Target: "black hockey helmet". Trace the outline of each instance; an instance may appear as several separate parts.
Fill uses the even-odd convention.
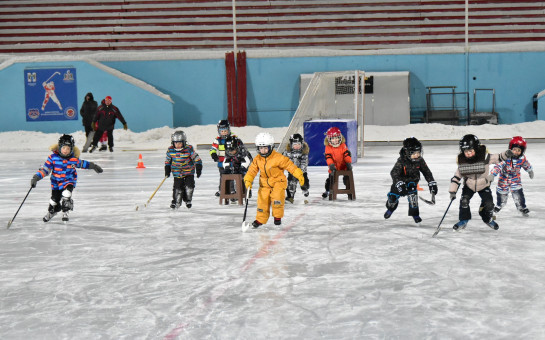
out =
[[[58,152],[61,157],[66,158],[70,157],[73,153],[75,144],[74,138],[70,135],[63,134],[59,139],[58,142]],[[61,150],[63,146],[67,146],[71,148],[68,154],[62,154]]]
[[[172,146],[173,145],[174,147],[174,143],[176,142],[180,142],[182,143],[182,147],[183,149],[186,145],[187,141],[187,137],[184,131],[180,130],[176,131],[171,135]]]
[[[220,120],[217,125],[218,136],[219,135],[221,135],[221,130],[226,130],[228,131],[228,135],[230,135],[231,131],[230,130],[230,124],[228,120]]]
[[[416,138],[414,137],[409,137],[404,140],[403,143],[402,151],[406,158],[410,160],[414,161],[418,160],[423,154],[423,150],[421,142]],[[420,157],[414,158],[410,157],[415,153],[419,153]]]
[[[234,154],[239,148],[239,147],[243,145],[242,141],[238,138],[233,136],[230,136],[226,139],[225,144],[226,150],[227,150],[232,154]]]
[[[460,151],[463,152],[466,150],[470,150],[471,149],[476,150],[477,147],[480,146],[480,141],[477,136],[476,136],[472,134],[466,134],[459,142]]]

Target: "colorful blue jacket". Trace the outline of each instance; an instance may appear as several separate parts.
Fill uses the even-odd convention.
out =
[[[219,159],[217,163],[218,167],[223,167],[223,163],[226,155],[226,152],[225,145],[228,137],[237,137],[236,135],[232,134],[229,135],[224,137],[222,136],[218,136],[213,140],[210,151],[209,152],[211,156],[214,153],[216,153]]]
[[[71,157],[67,158],[61,157],[58,152],[58,146],[55,145],[50,148],[53,152],[47,159],[43,166],[38,171],[36,175],[42,179],[51,174],[50,181],[51,179],[51,186],[53,190],[61,190],[70,184],[76,187],[77,179],[77,173],[76,168],[89,169],[89,161],[79,159],[79,149],[75,148]]]
[[[178,151],[172,146],[167,149],[166,156],[165,165],[170,166],[172,173],[174,177],[184,177],[190,175],[194,175],[196,163],[202,165],[202,161],[198,154],[196,153],[191,145],[188,145],[179,151]]]
[[[506,192],[517,190],[522,188],[521,179],[521,168],[527,171],[527,172],[532,170],[532,166],[524,155],[517,159],[508,159],[499,163],[495,166],[491,172],[495,176],[499,175],[497,186],[497,192]]]

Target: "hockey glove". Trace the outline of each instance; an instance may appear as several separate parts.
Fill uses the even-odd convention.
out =
[[[532,179],[534,178],[534,172],[535,171],[531,170],[527,172],[529,173],[528,174],[531,180]]]
[[[437,185],[435,181],[433,181],[428,183],[429,189],[431,194],[436,195],[438,193],[438,189]]]
[[[35,188],[37,183],[41,178],[37,175],[36,174],[32,177],[31,182],[31,187],[34,188]]]
[[[487,179],[490,185],[491,184],[494,182],[495,176],[493,174],[489,174],[487,177]]]
[[[334,165],[333,163],[329,165],[329,169],[332,173],[333,172],[336,170],[335,163]]]
[[[514,152],[513,154],[512,150],[509,149],[505,151],[506,157],[508,158],[512,158],[514,156]]]
[[[352,169],[352,164],[350,163],[346,163],[346,167],[348,171],[351,171]]]
[[[398,181],[395,186],[399,194],[399,195],[403,196],[407,195],[407,189],[406,184],[402,181]]]
[[[224,174],[230,174],[234,173],[234,171],[233,167],[229,166],[225,166],[224,169]]]
[[[196,164],[196,174],[198,179],[201,176],[202,172],[202,168],[203,168],[202,164]]]
[[[298,168],[294,171],[293,176],[297,178],[300,184],[300,186],[303,186],[305,182],[305,179],[302,170],[299,168]]]
[[[164,167],[165,173],[165,177],[168,177],[166,178],[170,177],[171,173],[171,166],[169,165],[165,165],[165,169]]]
[[[248,180],[244,180],[244,182],[246,189],[251,189],[252,187],[252,182]]]
[[[450,198],[451,200],[455,200],[456,198],[456,192],[449,192]]]
[[[89,162],[89,169],[91,169],[98,173],[102,173],[103,171],[103,169],[98,165],[92,162]]]
[[[126,130],[128,129],[128,127],[126,123],[124,124],[123,125],[123,129]]]
[[[306,172],[303,173],[304,181],[304,185],[301,186],[301,189],[305,191],[308,190],[309,190],[309,182],[308,177]]]
[[[214,162],[218,162],[219,160],[219,158],[216,152],[212,152],[214,153],[211,153],[211,156],[214,161]]]

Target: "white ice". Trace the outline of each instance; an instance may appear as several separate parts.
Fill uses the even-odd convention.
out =
[[[354,168],[357,200],[349,202],[344,194],[335,202],[320,199],[327,173],[326,167],[311,167],[309,173],[311,188],[310,203],[305,205],[299,190],[294,205],[287,203],[281,227],[270,223],[242,234],[241,227],[244,205],[220,205],[215,195],[219,175],[205,148],[197,149],[204,161],[203,175],[197,180],[192,209],[170,210],[172,178],[168,179],[145,209],[134,210],[147,201],[164,176],[163,164],[168,136],[156,135],[164,143],[159,149],[146,134],[127,142],[123,131],[115,130],[120,140],[115,152],[85,154],[81,157],[104,166],[104,174],[81,169],[73,197],[75,206],[67,225],[58,216],[48,223],[41,222],[46,212],[50,193],[49,178],[43,180],[32,190],[9,230],[5,228],[28,191],[30,179],[49,154],[47,147],[59,135],[28,133],[32,141],[26,151],[16,151],[16,144],[25,133],[0,133],[0,206],[0,221],[4,221],[0,234],[0,339],[432,339],[545,339],[545,231],[541,219],[545,209],[542,201],[545,143],[529,142],[527,155],[537,174],[532,181],[523,171],[522,179],[530,216],[526,218],[517,213],[512,198],[498,215],[499,231],[490,230],[478,217],[479,197],[472,199],[473,218],[464,232],[452,232],[458,213],[458,200],[451,205],[437,239],[431,237],[448,205],[447,187],[455,169],[456,144],[424,143],[424,156],[440,186],[435,207],[420,203],[422,224],[418,227],[407,214],[406,199],[388,221],[383,218],[385,199],[391,183],[389,173],[398,155],[399,146],[369,146]],[[256,218],[255,196],[249,201],[248,220]],[[501,152],[507,144],[488,144],[490,152]],[[146,169],[134,168],[141,153]],[[422,196],[429,198],[426,182],[422,180]],[[204,142],[213,139],[213,128]]]

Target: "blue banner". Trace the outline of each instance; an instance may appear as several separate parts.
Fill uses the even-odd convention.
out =
[[[78,120],[76,74],[76,70],[73,66],[63,68],[29,68],[24,70],[26,113],[26,121],[55,121]]]

